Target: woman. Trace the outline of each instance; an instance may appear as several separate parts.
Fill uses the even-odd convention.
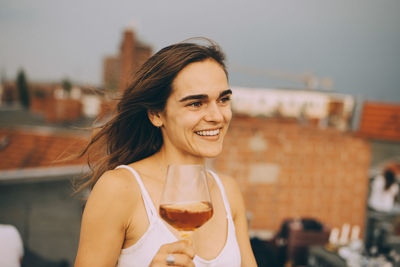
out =
[[[377,211],[385,212],[389,212],[393,209],[399,190],[399,186],[396,180],[395,173],[392,169],[386,168],[383,173],[374,178],[371,187],[371,192],[369,202],[369,207]]]
[[[214,211],[212,218],[192,235],[191,240],[180,240],[179,233],[160,218],[157,212],[168,164],[205,164],[205,159],[215,157],[221,152],[223,140],[228,128],[231,117],[230,98],[232,93],[229,88],[223,54],[214,43],[207,46],[190,43],[179,43],[162,49],[148,60],[136,74],[133,84],[125,91],[117,107],[117,114],[94,135],[86,150],[97,150],[102,147],[106,156],[95,164],[92,179],[85,184],[93,187],[83,214],[80,241],[75,266],[194,266],[256,266],[248,237],[244,203],[238,186],[232,178],[208,173],[209,188]]]

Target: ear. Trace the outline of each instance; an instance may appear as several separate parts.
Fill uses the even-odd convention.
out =
[[[150,121],[154,126],[158,128],[162,127],[163,123],[159,112],[153,111],[148,110],[147,113],[148,117]]]

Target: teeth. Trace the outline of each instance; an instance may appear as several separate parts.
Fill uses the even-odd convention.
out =
[[[221,129],[215,129],[217,130],[207,131],[199,131],[195,133],[201,136],[214,136],[219,134],[220,130]]]

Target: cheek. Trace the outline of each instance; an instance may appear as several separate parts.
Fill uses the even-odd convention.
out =
[[[224,117],[226,121],[227,122],[229,123],[232,118],[232,112],[230,107],[228,107],[225,111],[224,113]]]
[[[184,116],[177,116],[174,120],[172,124],[169,125],[170,131],[174,136],[174,138],[185,138],[188,134],[190,135],[193,131],[195,127],[196,123],[196,119],[192,117]]]

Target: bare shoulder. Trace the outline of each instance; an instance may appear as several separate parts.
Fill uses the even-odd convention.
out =
[[[233,177],[223,174],[218,174],[219,177],[222,183],[227,194],[234,193],[234,194],[239,192],[240,194],[240,188],[238,183]]]
[[[243,199],[239,184],[238,183],[233,177],[223,174],[218,174],[219,177],[222,183],[230,205],[231,206],[232,216],[235,217],[239,210],[242,208],[243,204]]]
[[[124,169],[116,169],[105,172],[96,183],[91,192],[86,206],[96,209],[101,206],[101,207],[109,209],[111,211],[120,213],[123,216],[133,209],[137,202],[140,196],[140,189],[135,179],[129,171]]]
[[[128,170],[120,168],[122,169],[116,169],[107,171],[100,177],[93,188],[92,193],[101,192],[103,196],[113,196],[128,197],[130,196],[138,190],[138,187],[135,179],[131,173]]]

